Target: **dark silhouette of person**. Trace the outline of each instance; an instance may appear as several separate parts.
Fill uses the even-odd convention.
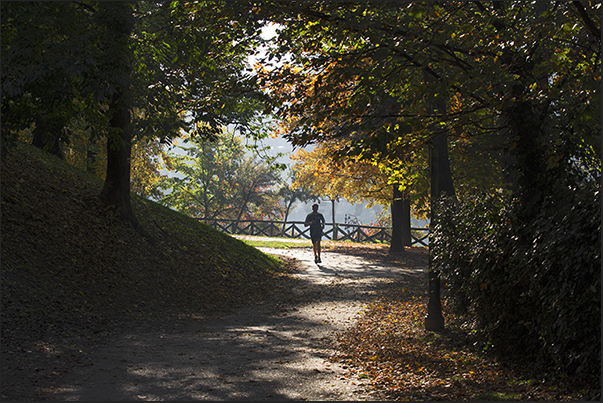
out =
[[[312,204],[312,213],[308,214],[303,225],[310,226],[310,233],[315,259],[315,263],[321,263],[321,247],[320,243],[323,232],[325,221],[324,216],[318,212],[318,204]]]

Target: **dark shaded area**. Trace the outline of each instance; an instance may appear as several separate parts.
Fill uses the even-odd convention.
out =
[[[116,329],[139,318],[162,318],[170,314],[224,310],[239,306],[262,295],[279,289],[280,269],[278,261],[239,241],[168,209],[135,197],[133,207],[149,237],[142,237],[110,209],[105,209],[97,198],[103,181],[70,166],[64,162],[33,147],[20,144],[2,159],[2,202],[1,365],[3,398],[26,400],[34,390],[62,371],[60,362],[75,363],[82,359],[88,346],[107,338]]]

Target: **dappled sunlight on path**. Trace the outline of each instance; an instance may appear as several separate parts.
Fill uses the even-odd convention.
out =
[[[334,354],[336,335],[353,325],[358,314],[374,297],[380,286],[395,277],[426,275],[423,268],[401,268],[339,253],[324,252],[322,264],[315,264],[311,249],[296,248],[285,250],[262,249],[268,253],[294,258],[298,261],[294,287],[290,291],[291,299],[282,303],[271,301],[248,306],[235,312],[211,317],[184,317],[168,319],[161,323],[147,324],[123,332],[88,354],[79,366],[66,373],[54,387],[41,393],[41,399],[68,400],[375,400],[379,398],[366,379],[348,377],[346,367],[329,360]]]

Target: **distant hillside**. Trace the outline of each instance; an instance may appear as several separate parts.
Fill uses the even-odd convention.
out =
[[[1,172],[1,314],[1,339],[3,360],[17,352],[35,349],[48,340],[102,332],[133,318],[161,318],[169,314],[201,314],[212,309],[230,307],[261,298],[277,290],[283,263],[240,241],[148,200],[133,197],[133,209],[151,239],[143,238],[97,201],[102,181],[30,146],[20,144],[3,157]]]

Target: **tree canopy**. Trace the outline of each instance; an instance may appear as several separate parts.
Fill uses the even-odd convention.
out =
[[[540,144],[547,160],[565,153],[565,161],[580,160],[585,169],[600,169],[600,123],[597,118],[600,108],[600,32],[591,28],[600,26],[599,3],[561,2],[377,2],[292,2],[285,5],[277,19],[282,26],[272,52],[259,72],[274,101],[274,108],[287,123],[286,135],[294,144],[303,145],[334,138],[346,140],[346,146],[336,152],[334,157],[357,156],[384,159],[401,157],[408,149],[421,146],[432,138],[436,129],[446,130],[450,137],[481,137],[489,133],[500,133],[502,148],[512,151],[517,141],[502,117],[520,101],[530,102],[549,129]],[[269,64],[282,58],[285,49],[291,55],[285,64]],[[581,105],[570,109],[570,104]]]
[[[266,134],[258,123],[266,101],[284,122],[284,134],[296,146],[329,139],[344,140],[332,156],[384,161],[394,167],[409,151],[425,146],[439,129],[445,131],[453,149],[459,139],[470,139],[473,146],[481,146],[481,153],[464,153],[466,161],[484,153],[484,135],[498,134],[498,151],[504,151],[505,181],[519,181],[523,156],[517,154],[518,137],[507,123],[514,110],[534,110],[532,120],[539,119],[545,132],[535,141],[542,157],[534,167],[543,171],[576,167],[597,176],[600,171],[600,122],[596,118],[600,109],[600,30],[599,2],[315,2],[262,2],[144,2],[121,8],[132,27],[127,45],[129,54],[119,56],[111,27],[119,13],[114,9],[103,18],[101,2],[7,2],[2,4],[2,85],[3,145],[21,129],[32,127],[35,143],[55,150],[70,138],[74,118],[86,120],[91,138],[113,136],[110,128],[112,97],[123,78],[112,66],[121,56],[131,68],[127,78],[132,86],[129,102],[132,138],[155,137],[165,143],[185,132],[212,137],[226,124],[237,124],[243,134],[260,137]],[[280,24],[272,47],[255,74],[246,70],[245,59],[263,44],[259,29],[267,23]],[[257,77],[265,92],[257,91]]]

